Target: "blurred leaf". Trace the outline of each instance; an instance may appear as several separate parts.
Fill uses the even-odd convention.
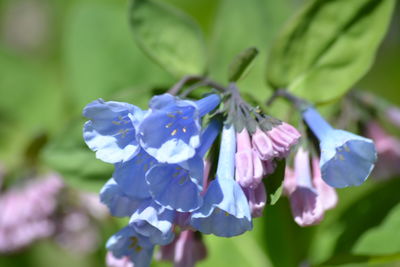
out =
[[[277,166],[274,173],[270,175],[263,179],[264,184],[267,192],[267,203],[270,205],[275,205],[277,201],[278,201],[282,194],[283,188],[283,182],[285,171],[285,169],[286,163],[284,159],[282,160],[277,161]]]
[[[135,92],[136,89],[144,87],[148,88],[172,83],[171,77],[158,66],[149,60],[135,44],[130,29],[125,5],[119,1],[98,2],[94,1],[84,2],[77,1],[66,16],[66,25],[64,43],[64,58],[66,70],[66,76],[73,108],[73,114],[81,113],[83,106],[97,98],[103,98],[109,101],[117,91],[131,88],[131,94],[136,96],[134,104],[142,103],[147,100],[151,92]]]
[[[191,18],[181,11],[164,3],[148,0],[133,0],[130,11],[131,26],[133,30],[135,39],[139,45],[151,58],[162,66],[166,70],[178,78],[185,75],[196,74],[204,74],[206,66],[206,60],[205,47],[200,29],[196,23]]]
[[[241,52],[233,61],[229,66],[228,76],[228,80],[231,82],[235,82],[239,80],[245,73],[249,68],[251,64],[258,54],[259,53],[258,49],[254,47],[250,47]]]
[[[341,266],[345,264],[366,263],[385,263],[396,262],[400,260],[400,253],[396,253],[398,254],[386,255],[378,255],[374,256],[368,255],[361,255],[343,254],[335,256],[332,258],[316,266],[335,266],[339,265]]]
[[[338,223],[344,224],[343,232],[341,234],[336,243],[335,252],[337,254],[344,253],[348,253],[354,249],[354,246],[364,233],[382,223],[383,221],[390,212],[400,201],[400,194],[398,194],[398,188],[400,188],[400,179],[394,179],[382,184],[376,185],[372,190],[356,200],[342,213],[338,219]]]
[[[99,192],[104,183],[111,177],[113,169],[113,165],[105,163],[95,158],[95,153],[85,146],[83,139],[82,132],[83,120],[76,120],[59,135],[58,138],[53,140],[46,148],[43,155],[43,159],[46,164],[56,171],[60,173],[71,186],[81,189],[95,192]]]
[[[291,213],[290,204],[287,198],[283,197],[275,206],[268,205],[264,211],[265,217],[263,224],[265,234],[264,236],[264,240],[268,255],[274,266],[283,267],[301,266],[308,258],[308,252],[309,248],[315,228],[312,227],[304,228],[299,227],[295,222]]]
[[[206,245],[209,253],[207,258],[203,261],[199,262],[196,266],[203,267],[228,266],[237,266],[260,267],[258,266],[268,267],[272,266],[265,254],[250,232],[248,232],[239,236],[231,238],[223,238],[210,235],[204,235]]]
[[[227,74],[228,67],[234,57],[248,47],[257,47],[260,52],[259,57],[263,58],[267,57],[266,52],[269,49],[275,34],[286,18],[291,11],[291,5],[292,1],[272,0],[247,0],[245,3],[241,0],[221,0],[215,19],[215,24],[210,44],[210,74],[212,78],[222,83],[227,83]],[[246,78],[239,81],[238,85],[241,93],[245,92],[251,94],[260,100],[266,99],[269,93],[265,83],[264,82],[265,64],[264,60],[256,60]]]
[[[359,79],[366,73],[372,63],[377,48],[386,31],[395,1],[391,0],[311,0],[284,28],[271,51],[267,69],[267,80],[275,89],[282,88],[287,88],[297,95],[315,102],[327,102],[344,94]]]
[[[400,199],[398,205],[391,210],[391,212],[387,215],[385,219],[379,226],[372,228],[364,233],[357,242],[354,246],[353,252],[357,254],[379,255],[382,254],[391,254],[400,253]],[[400,256],[397,258],[400,259]],[[381,244],[383,245],[376,245]]]

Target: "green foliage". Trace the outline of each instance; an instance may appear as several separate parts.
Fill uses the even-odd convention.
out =
[[[251,64],[258,54],[260,52],[254,47],[250,47],[241,52],[234,60],[229,66],[228,79],[231,82],[235,82],[239,80],[249,69]]]
[[[376,50],[386,31],[395,1],[391,0],[335,0],[331,1],[319,0],[313,0],[308,3],[284,28],[271,50],[267,71],[267,79],[273,88],[285,88],[302,97],[314,102],[326,102],[334,99],[342,95],[354,85],[370,67],[375,55]]]
[[[185,75],[202,74],[205,72],[207,62],[203,37],[197,24],[188,16],[182,12],[167,4],[149,0],[132,0],[130,11],[130,19],[135,38],[140,47],[153,59],[158,63],[166,70],[178,78],[180,78]]]
[[[80,114],[84,105],[98,98],[109,100],[119,91],[129,89],[132,95],[142,95],[143,91],[136,94],[135,89],[143,87],[160,86],[171,83],[171,80],[165,72],[147,58],[135,44],[130,32],[127,16],[126,6],[114,1],[110,2],[79,2],[72,6],[65,21],[65,35],[63,57],[65,64],[67,82],[70,87],[69,96],[75,112]],[[142,105],[146,103],[135,100],[136,104]],[[151,92],[147,92],[144,96],[148,98]]]
[[[274,173],[270,175],[269,175],[264,179],[263,180],[265,186],[267,190],[267,203],[270,205],[275,205],[277,201],[278,201],[282,194],[283,188],[283,181],[285,173],[285,170],[286,162],[284,159],[282,160],[277,161],[277,166]]]

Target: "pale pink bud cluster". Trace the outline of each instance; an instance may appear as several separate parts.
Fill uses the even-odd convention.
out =
[[[387,133],[377,122],[370,122],[366,128],[366,135],[374,141],[376,150],[378,154],[378,160],[373,171],[372,178],[382,179],[386,179],[390,178],[395,175],[400,174],[400,141],[396,138]],[[400,117],[399,119],[399,126],[400,124]]]
[[[236,179],[243,189],[249,202],[253,217],[260,217],[265,206],[266,202],[266,192],[261,179],[274,172],[276,166],[275,159],[287,157],[291,149],[299,140],[301,136],[299,132],[292,126],[284,122],[269,131],[265,132],[257,127],[255,132],[251,137],[245,127],[241,132],[237,133],[237,151],[235,156],[236,172]]]
[[[159,253],[156,257],[160,260],[172,261],[175,267],[193,267],[197,261],[200,261],[206,258],[207,252],[205,245],[200,238],[196,237],[196,233],[190,230],[186,230],[181,232],[179,236],[177,236],[173,242],[165,246],[161,246]]]
[[[50,236],[54,233],[55,225],[51,217],[57,206],[57,197],[64,184],[59,176],[53,174],[41,179],[34,179],[21,188],[14,188],[6,192],[0,196],[0,252],[12,252],[20,249],[30,244],[36,240]]]
[[[323,219],[325,210],[331,209],[336,206],[338,199],[335,189],[326,184],[322,179],[319,164],[319,158],[312,158],[312,174],[311,171],[309,153],[301,148],[295,155],[294,167],[294,171],[287,167],[285,172],[284,187],[284,193],[289,197],[293,216],[296,223],[303,227],[318,224]]]

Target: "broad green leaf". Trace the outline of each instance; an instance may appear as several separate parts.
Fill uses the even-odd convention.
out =
[[[352,267],[361,266],[359,267],[365,266],[366,263],[370,264],[389,263],[398,262],[400,259],[400,253],[396,254],[386,255],[375,255],[377,256],[369,255],[360,255],[346,254],[338,255],[317,266],[345,266]],[[377,267],[379,266],[384,267],[391,267],[394,265],[373,265]]]
[[[178,78],[185,75],[204,74],[207,61],[205,51],[205,47],[202,34],[197,24],[186,14],[165,3],[149,0],[132,0],[130,11],[130,19],[135,39],[140,47],[156,62],[169,72]]]
[[[277,201],[278,201],[282,194],[283,188],[283,183],[285,171],[285,167],[286,163],[285,160],[280,160],[278,161],[277,162],[277,166],[275,172],[272,174],[263,179],[264,184],[266,188],[267,194],[267,203],[270,205],[275,205]]]
[[[66,21],[63,56],[65,64],[66,82],[69,89],[68,92],[71,99],[74,115],[80,114],[83,106],[99,97],[108,100],[115,100],[114,95],[121,90],[130,90],[137,98],[133,104],[147,100],[150,93],[134,92],[139,88],[145,87],[164,86],[172,83],[171,76],[153,62],[137,47],[130,31],[126,5],[118,1],[110,1],[104,2],[98,1],[81,2],[77,1],[71,8],[66,17]],[[127,101],[122,98],[118,101]]]
[[[267,68],[267,80],[274,89],[285,88],[299,96],[318,103],[330,101],[342,95],[354,85],[368,70],[372,63],[378,46],[386,31],[394,6],[395,0],[312,0],[306,4],[302,10],[286,25],[271,50]]]
[[[90,150],[84,143],[82,135],[82,128],[84,121],[83,119],[77,119],[70,124],[64,131],[47,146],[43,153],[42,158],[45,164],[62,175],[67,183],[74,187],[85,190],[94,192],[98,192],[104,184],[112,175],[113,165],[105,163],[95,158],[95,153]]]
[[[248,0],[244,2],[241,0],[221,0],[216,15],[214,28],[210,42],[210,76],[223,84],[228,81],[227,76],[228,66],[232,61],[240,52],[249,47],[256,47],[260,52],[259,58],[264,58],[267,56],[265,51],[270,48],[273,38],[277,31],[291,11],[291,1],[275,0]],[[241,93],[248,93],[260,100],[266,99],[269,93],[264,82],[265,64],[264,60],[256,60],[254,64],[245,79],[240,80],[238,84]]]
[[[353,251],[357,254],[361,254],[376,255],[400,253],[400,200],[398,205],[394,208],[391,211],[380,225],[369,230],[364,233],[355,245]],[[385,244],[383,245],[376,245],[378,244]]]
[[[254,47],[250,47],[241,52],[233,61],[229,66],[228,79],[231,82],[236,82],[243,76],[250,66],[253,61],[259,53],[258,49]]]

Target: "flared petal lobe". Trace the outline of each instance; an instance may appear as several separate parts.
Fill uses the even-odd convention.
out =
[[[201,129],[200,120],[201,116],[215,108],[220,102],[218,95],[210,95],[197,102],[187,100],[183,100],[168,94],[162,94],[164,95],[154,96],[150,102],[149,106],[151,110],[141,123],[139,129],[139,136],[142,147],[152,156],[162,163],[178,163],[189,159],[193,157],[196,149],[200,144],[200,137]]]
[[[371,140],[345,131],[332,128],[320,115],[314,108],[308,108],[303,113],[303,117],[317,138],[319,138],[321,155],[320,164],[322,175],[322,179],[329,185],[333,187],[340,188],[351,186],[356,186],[361,184],[367,179],[373,168],[377,158],[376,151],[373,141]]]
[[[84,140],[91,150],[96,151],[96,157],[108,163],[126,162],[137,154],[139,150],[139,143],[136,136],[138,127],[144,115],[144,111],[137,107],[127,103],[110,101],[106,103],[102,98],[92,102],[85,107],[82,114],[90,120],[85,123],[83,131]]]

